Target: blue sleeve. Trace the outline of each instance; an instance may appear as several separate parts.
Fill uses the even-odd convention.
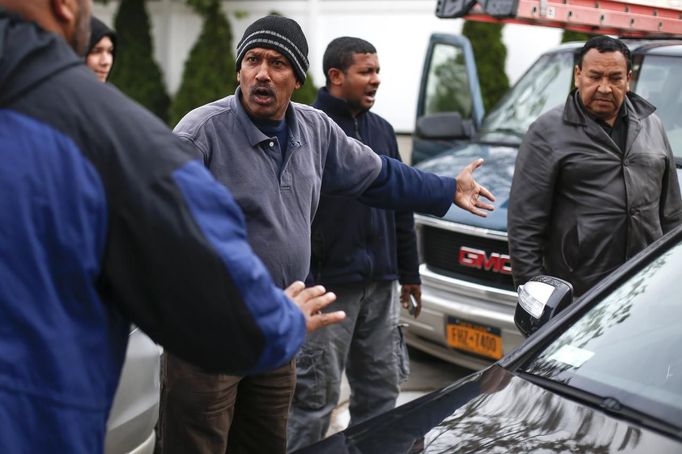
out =
[[[408,210],[394,210],[395,223],[397,262],[399,278],[399,284],[404,285],[408,284],[415,285],[420,285],[419,261],[413,211]],[[388,122],[384,122],[385,126],[391,145],[388,156],[402,162],[395,132],[392,127]]]
[[[415,227],[413,213],[410,211],[395,210],[395,219],[396,241],[399,280],[400,284],[421,284]]]
[[[399,161],[385,156],[380,156],[382,166],[379,174],[370,186],[359,197],[360,201],[369,205],[381,208],[412,211],[442,216],[446,213],[452,204],[456,188],[456,182],[454,178],[443,177],[430,173],[424,172],[406,165]]]

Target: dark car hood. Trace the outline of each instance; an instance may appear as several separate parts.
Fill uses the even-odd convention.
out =
[[[425,396],[297,452],[301,454],[316,453],[379,453],[383,454],[418,453],[559,453],[568,452],[601,453],[681,453],[681,443],[644,428],[633,425],[548,391],[512,374],[499,366],[494,365],[484,371],[470,376],[448,387]]]
[[[425,161],[416,166],[420,169],[441,175],[453,177],[464,167],[477,158],[483,158],[485,161],[482,167],[475,171],[474,175],[478,183],[490,190],[496,198],[494,205],[496,209],[485,218],[477,216],[460,209],[453,205],[443,218],[450,221],[477,227],[505,232],[507,228],[507,209],[514,166],[518,148],[513,146],[506,146],[472,143],[462,147],[446,151],[431,159]]]

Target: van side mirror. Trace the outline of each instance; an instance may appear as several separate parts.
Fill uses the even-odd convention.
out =
[[[518,300],[515,311],[514,320],[516,325],[523,335],[527,337],[536,331],[571,303],[573,299],[573,289],[570,283],[559,278],[541,275],[533,278],[518,288]]]
[[[459,112],[441,112],[422,116],[417,120],[416,129],[416,135],[421,138],[427,139],[438,140],[466,139],[471,138],[473,127],[471,120],[463,120]]]

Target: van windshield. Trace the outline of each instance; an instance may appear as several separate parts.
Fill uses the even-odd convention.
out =
[[[634,91],[657,107],[656,113],[662,121],[674,154],[678,158],[682,158],[682,76],[682,58],[656,55],[646,55],[642,61]]]
[[[489,114],[485,119],[480,132],[480,140],[486,142],[501,142],[520,143],[530,124],[543,113],[558,105],[563,105],[571,88],[574,56],[573,52],[567,51],[543,55],[522,77]]]

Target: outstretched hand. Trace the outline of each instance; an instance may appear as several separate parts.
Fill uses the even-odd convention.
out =
[[[478,159],[465,167],[456,177],[457,186],[453,201],[459,207],[481,217],[487,217],[487,211],[493,211],[494,207],[480,199],[480,195],[491,201],[495,201],[495,198],[491,192],[476,182],[473,176],[473,172],[483,164],[484,159]]]
[[[305,316],[307,331],[311,332],[325,326],[339,322],[345,318],[345,312],[341,311],[326,313],[322,313],[320,310],[336,300],[336,294],[326,291],[325,287],[319,285],[307,288],[303,282],[297,280],[284,290],[285,294],[297,304]]]

